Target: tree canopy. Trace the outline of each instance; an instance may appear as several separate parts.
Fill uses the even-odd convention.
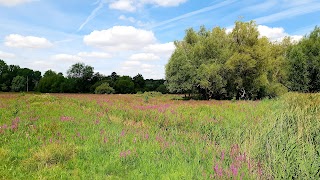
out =
[[[0,91],[25,91],[29,90],[30,91],[34,91],[38,83],[41,78],[41,72],[39,71],[34,71],[28,68],[20,68],[20,66],[14,65],[8,65],[5,61],[0,59]],[[26,87],[18,90],[16,89],[18,84],[18,82],[24,82],[23,86]],[[26,80],[22,81],[20,81],[24,78]],[[22,83],[18,86],[22,87]],[[16,79],[15,80],[15,81],[12,80]],[[12,83],[14,82],[15,84]]]
[[[320,92],[320,28],[316,27],[310,34],[305,36],[300,42],[292,46],[288,49],[287,57],[289,65],[289,89],[293,91],[306,92]]]
[[[142,92],[149,91],[158,91],[164,93],[168,93],[168,91],[164,85],[164,80],[145,79],[140,73],[133,77],[127,76],[121,76],[114,72],[107,76],[103,75],[98,72],[95,73],[92,66],[81,63],[76,63],[71,66],[66,73],[68,74],[65,76],[60,72],[58,73],[52,70],[47,70],[42,77],[40,71],[36,71],[26,68],[21,68],[16,65],[9,65],[4,61],[0,59],[0,91],[8,92],[11,91],[36,91],[44,93],[85,93],[108,94],[118,93],[121,94]]]
[[[320,89],[320,58],[319,54],[320,46],[320,30],[316,27],[314,31],[309,35],[305,37],[298,43],[293,43],[290,38],[286,38],[281,42],[272,42],[268,38],[260,36],[257,25],[254,21],[246,22],[236,21],[233,30],[228,34],[225,28],[216,27],[211,30],[201,27],[198,32],[192,29],[187,29],[183,40],[175,42],[176,49],[172,55],[166,67],[166,84],[169,91],[173,93],[196,93],[207,99],[213,98],[218,99],[260,99],[266,97],[274,97],[283,94],[289,90],[303,92],[318,92]]]

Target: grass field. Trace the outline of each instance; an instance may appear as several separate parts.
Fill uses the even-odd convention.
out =
[[[93,95],[71,94],[22,94],[0,93],[0,179],[211,179],[316,179],[320,177],[320,94],[300,94],[290,93],[273,100],[251,101],[186,101],[180,100],[179,96],[150,94],[132,95]]]

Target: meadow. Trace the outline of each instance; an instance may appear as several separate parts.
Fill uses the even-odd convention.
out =
[[[176,95],[160,95],[156,93],[129,95],[49,94],[0,93],[0,179],[294,179],[316,179],[320,177],[320,94],[308,94],[288,93],[276,99],[267,99],[259,101],[197,101],[193,100],[185,101]]]

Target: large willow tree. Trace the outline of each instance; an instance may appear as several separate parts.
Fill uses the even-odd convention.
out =
[[[230,99],[234,98],[241,99],[259,99],[265,97],[273,97],[288,91],[285,86],[287,66],[285,55],[288,40],[281,42],[272,43],[265,37],[260,37],[255,22],[236,22],[234,27],[231,33],[227,33],[226,29],[218,27],[208,31],[204,26],[197,32],[192,29],[188,29],[183,40],[175,42],[176,49],[166,66],[166,83],[169,91],[181,93],[195,92],[207,99],[213,98],[218,99]]]

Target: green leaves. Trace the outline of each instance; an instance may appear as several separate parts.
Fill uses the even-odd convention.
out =
[[[212,63],[214,64],[206,65],[202,64],[199,68],[197,74],[197,79],[196,84],[197,84],[199,88],[203,89],[206,93],[208,97],[206,98],[211,98],[215,97],[218,98],[221,96],[223,96],[226,91],[225,88],[226,84],[226,80],[222,77],[222,74],[223,70],[221,65],[220,64]]]
[[[25,90],[26,86],[26,79],[24,77],[20,76],[16,76],[12,81],[12,85],[11,87],[12,91],[16,92],[23,91]]]
[[[289,71],[290,89],[294,91],[305,92],[309,91],[308,90],[309,78],[308,79],[309,74],[307,64],[307,58],[300,47],[297,46],[292,48],[288,55],[289,65],[290,66]]]
[[[171,57],[166,67],[166,76],[168,89],[172,92],[184,93],[190,91],[201,94],[203,98],[208,99],[212,98],[219,99],[245,98],[246,99],[259,99],[267,96],[272,97],[282,93],[287,89],[281,84],[285,82],[287,69],[284,56],[287,46],[270,42],[266,37],[259,37],[256,23],[252,21],[248,22],[241,22],[239,21],[235,23],[235,27],[232,32],[228,34],[224,28],[216,27],[210,31],[203,27],[197,32],[192,29],[187,30],[183,41],[175,41],[176,49],[174,53]]]
[[[134,91],[134,83],[131,78],[132,77],[126,76],[121,76],[123,77],[119,77],[115,83],[115,89],[117,93],[126,94],[133,93]]]
[[[168,64],[166,66],[166,77],[167,87],[170,92],[184,93],[192,90],[193,84],[194,71],[193,67],[190,63],[191,59],[184,51],[181,46],[179,46],[170,59]]]
[[[290,90],[294,91],[303,92],[320,92],[320,28],[316,27],[310,34],[306,36],[298,43],[289,48],[289,50],[287,54],[287,58],[289,63],[289,86]]]
[[[95,89],[95,94],[111,94],[115,93],[115,90],[111,87],[110,87],[108,83],[104,83],[102,84]]]

